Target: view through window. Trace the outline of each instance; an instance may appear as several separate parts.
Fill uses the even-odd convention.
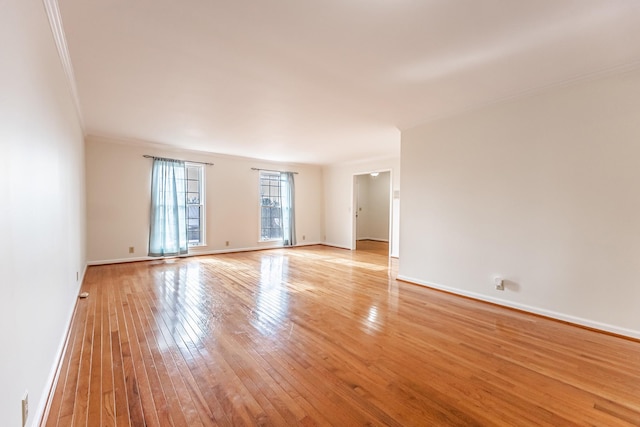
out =
[[[261,228],[260,241],[281,240],[283,236],[282,223],[282,203],[281,180],[281,174],[278,172],[260,171],[260,202]]]
[[[185,163],[186,175],[186,187],[187,213],[186,217],[187,227],[187,237],[189,246],[200,246],[205,244],[204,237],[204,165],[192,163]]]

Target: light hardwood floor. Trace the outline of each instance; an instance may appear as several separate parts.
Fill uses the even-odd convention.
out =
[[[640,425],[640,343],[394,280],[398,262],[375,250],[352,251],[316,246],[148,262],[89,267],[82,290],[90,292],[90,297],[79,302],[45,425],[50,426],[128,426],[291,425],[486,426],[567,426],[578,425],[619,426]]]
[[[356,251],[362,251],[374,253],[386,256],[389,254],[389,244],[385,242],[382,242],[370,240],[360,240],[356,242]]]

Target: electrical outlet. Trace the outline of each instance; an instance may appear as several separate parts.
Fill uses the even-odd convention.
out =
[[[22,426],[24,427],[27,423],[29,412],[28,395],[28,391],[26,391],[22,400]]]
[[[498,290],[503,291],[504,289],[504,280],[500,277],[495,277],[494,280],[495,289]]]
[[[80,280],[79,279],[79,272],[76,272],[76,281]]]
[[[303,242],[305,239],[306,241],[306,237],[304,234],[302,237]]]
[[[225,243],[225,247],[226,245],[228,247],[230,242],[228,241],[226,241]]]
[[[129,248],[129,253],[132,254],[135,252],[135,248],[132,246],[130,247]]]

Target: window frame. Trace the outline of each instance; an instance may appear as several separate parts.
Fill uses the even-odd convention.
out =
[[[258,189],[258,211],[259,237],[258,241],[261,243],[276,242],[282,242],[284,238],[284,228],[282,223],[279,224],[280,236],[278,237],[264,237],[263,234],[264,227],[263,226],[263,213],[265,208],[269,208],[273,209],[273,206],[264,204],[265,198],[263,192],[263,177],[268,176],[275,177],[270,182],[278,182],[278,197],[279,209],[282,209],[282,173],[277,171],[273,171],[259,170]],[[277,218],[281,219],[283,215],[278,215]],[[276,227],[267,227],[270,229],[276,229]],[[276,218],[272,214],[269,218]],[[269,193],[269,199],[273,196]],[[269,187],[273,187],[271,184]]]
[[[185,193],[186,203],[187,243],[189,248],[201,247],[206,246],[206,206],[205,199],[206,195],[205,186],[205,165],[200,163],[185,162]],[[200,238],[198,241],[193,243],[189,237],[189,207],[198,206],[200,211],[199,224],[199,230]],[[189,175],[188,168],[196,168],[198,171],[199,203],[189,203],[188,195],[193,192],[189,192],[189,181],[194,181],[189,179]]]

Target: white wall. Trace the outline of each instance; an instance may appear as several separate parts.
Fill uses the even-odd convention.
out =
[[[28,389],[30,410],[29,425],[36,422],[44,406],[75,302],[85,263],[84,243],[85,239],[83,144],[82,132],[42,2],[37,1],[12,0],[3,3],[0,24],[0,156],[0,274],[1,279],[0,324],[2,349],[0,353],[0,426],[21,426],[21,402],[24,392]]]
[[[417,127],[402,133],[402,171],[403,193],[400,278],[430,285],[618,333],[640,337],[640,85],[640,69],[635,71],[549,90],[534,96],[488,107],[449,119]],[[498,274],[507,280],[506,291],[494,291],[491,279]]]
[[[330,245],[349,249],[353,249],[354,229],[354,201],[353,188],[354,176],[375,171],[390,171],[391,188],[399,194],[400,190],[400,158],[390,158],[354,163],[324,166],[325,222],[325,242]],[[394,198],[391,215],[392,229],[390,247],[391,256],[399,257],[399,244],[400,198]]]
[[[90,263],[98,263],[142,259],[147,259],[149,222],[150,184],[152,160],[143,158],[143,154],[214,163],[205,167],[206,211],[206,246],[190,249],[191,253],[210,253],[257,248],[280,246],[281,243],[259,242],[258,173],[251,167],[298,171],[295,176],[296,196],[296,228],[298,244],[321,243],[323,235],[323,207],[322,168],[318,166],[278,164],[244,158],[167,149],[153,144],[136,144],[131,141],[118,141],[96,137],[87,137],[86,145],[88,259]],[[129,254],[127,249],[131,246],[135,247],[135,253]]]
[[[358,195],[357,200],[357,239],[362,240],[370,239],[368,240],[388,241],[390,234],[389,224],[390,212],[390,172],[382,172],[377,176],[373,177],[371,174],[357,175],[356,178]]]

